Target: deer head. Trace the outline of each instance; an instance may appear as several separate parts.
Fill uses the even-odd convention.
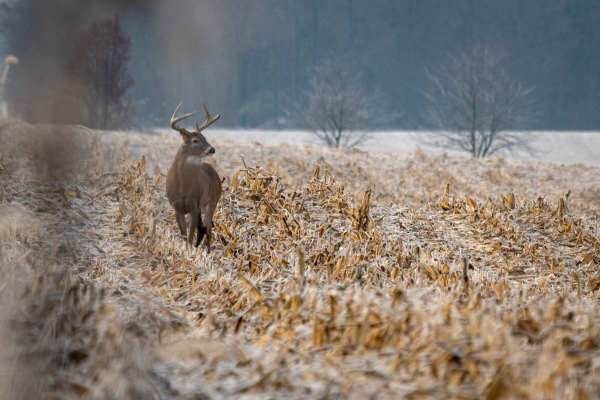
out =
[[[203,158],[211,155],[215,153],[215,149],[209,144],[204,136],[201,132],[221,117],[219,113],[214,118],[210,116],[209,110],[204,103],[204,107],[206,115],[206,119],[202,126],[198,126],[198,121],[196,121],[196,131],[190,132],[183,128],[177,127],[176,123],[195,114],[194,112],[177,117],[177,113],[181,105],[181,102],[176,109],[171,119],[170,125],[172,129],[180,132],[187,155],[188,154],[199,158]]]

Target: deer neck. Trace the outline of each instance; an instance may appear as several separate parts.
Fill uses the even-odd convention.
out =
[[[203,157],[200,156],[194,153],[191,149],[186,149],[184,146],[182,149],[182,160],[184,164],[186,164],[194,166],[201,166],[203,163]]]
[[[186,163],[191,165],[200,166],[204,163],[203,162],[202,158],[198,156],[191,155],[186,158]]]

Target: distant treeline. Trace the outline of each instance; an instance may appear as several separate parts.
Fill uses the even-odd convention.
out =
[[[97,1],[79,13],[49,9],[42,0],[23,0],[3,10],[4,50],[16,55],[21,61],[10,80],[9,95],[14,101],[16,110],[29,119],[43,119],[31,104],[52,91],[42,90],[45,84],[62,73],[61,65],[67,61],[70,40],[79,30],[86,29],[90,20],[119,12],[124,31],[131,35],[131,58],[129,69],[136,82],[130,93],[137,110],[136,124],[166,124],[176,105],[183,101],[182,111],[201,110],[202,101],[222,116],[220,127],[290,127],[285,115],[286,99],[294,98],[307,86],[312,69],[329,56],[342,54],[353,62],[350,68],[360,71],[364,85],[378,90],[383,108],[404,116],[390,123],[389,128],[426,128],[431,126],[422,112],[427,101],[422,94],[429,82],[425,70],[434,71],[449,54],[457,54],[478,45],[502,49],[511,75],[525,86],[533,86],[540,103],[538,118],[522,129],[600,130],[600,1],[594,0],[307,0],[232,0],[159,2],[130,1],[119,6],[110,1]],[[52,35],[68,44],[57,48],[43,73],[27,66],[28,62],[44,63],[55,45],[47,36]],[[63,22],[72,28],[67,32],[54,32],[48,25]],[[84,7],[74,0],[57,1],[76,8]],[[64,18],[80,17],[76,25]],[[35,51],[43,46],[46,51]]]

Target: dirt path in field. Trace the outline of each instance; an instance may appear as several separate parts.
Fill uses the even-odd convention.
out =
[[[2,329],[8,324],[14,328],[2,338],[12,344],[10,353],[0,355],[0,361],[16,366],[1,375],[7,379],[5,396],[36,398],[56,397],[63,398],[156,398],[157,390],[165,388],[149,375],[154,346],[175,325],[182,325],[173,313],[160,313],[161,307],[149,297],[131,287],[123,275],[100,281],[96,273],[118,261],[97,245],[103,236],[102,227],[111,211],[94,196],[97,190],[80,184],[20,182],[0,175],[0,231],[3,249],[0,255],[0,270],[5,285],[0,293],[3,302]]]

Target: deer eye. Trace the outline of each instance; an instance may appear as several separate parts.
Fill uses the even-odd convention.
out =
[[[196,139],[193,139],[192,141],[193,143],[197,143],[200,142]]]

